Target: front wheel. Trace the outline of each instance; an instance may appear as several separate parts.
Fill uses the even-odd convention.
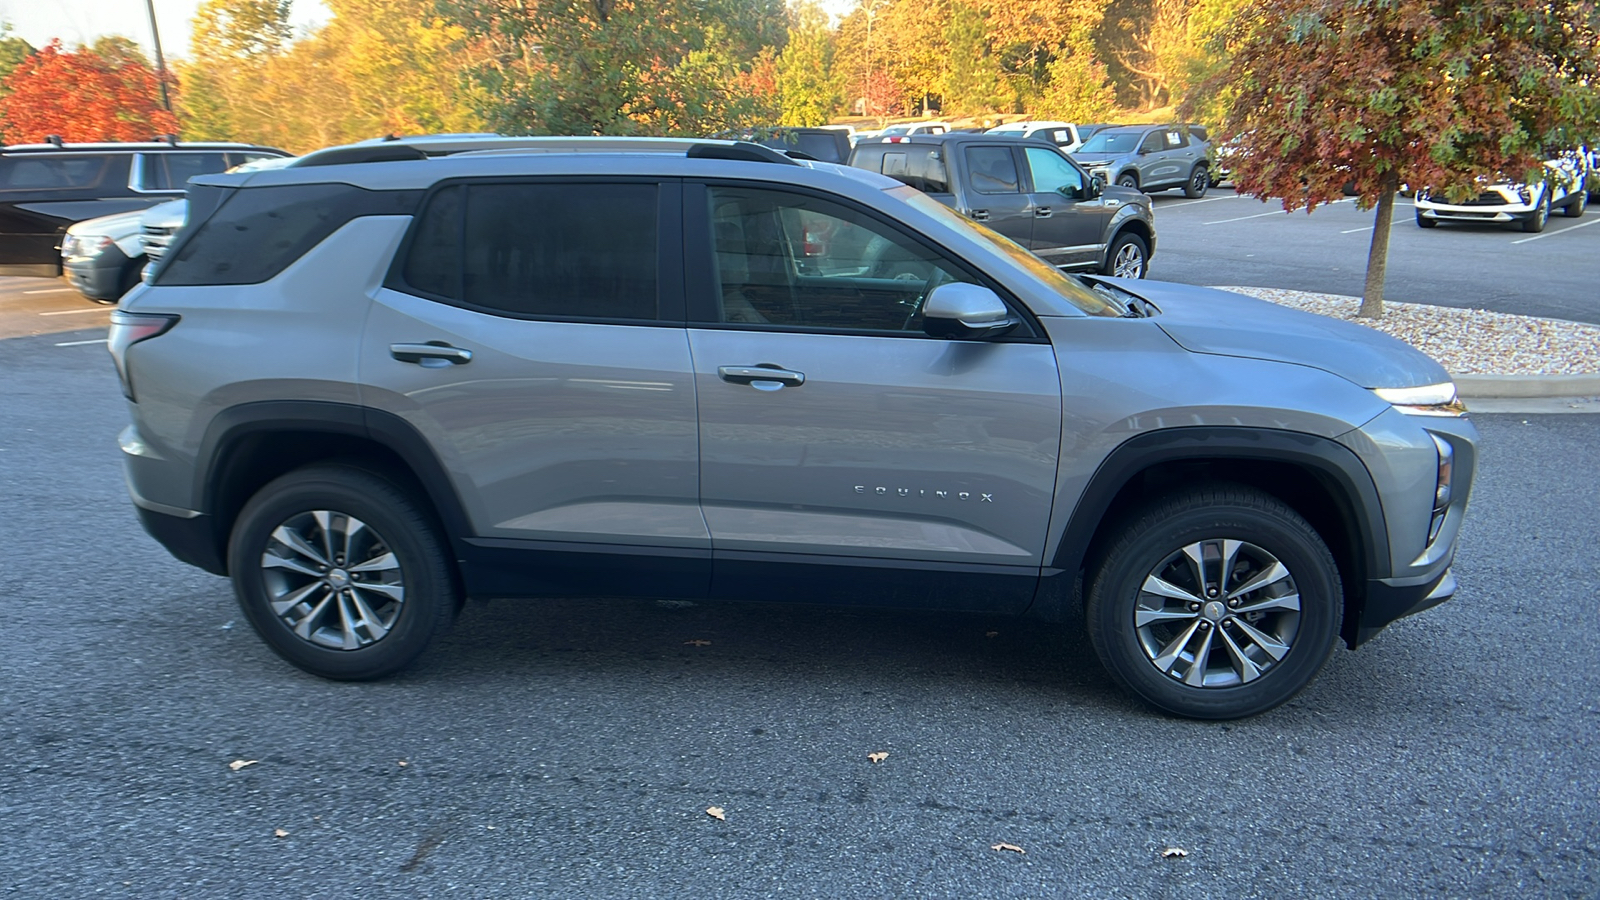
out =
[[[1415,220],[1418,227],[1426,229],[1436,227],[1438,221],[1424,216],[1420,211],[1415,214]]]
[[[1102,268],[1102,274],[1125,278],[1146,278],[1148,266],[1148,247],[1140,236],[1131,232],[1123,232],[1114,239],[1108,250],[1105,263]]]
[[[1122,175],[1117,179],[1117,185],[1138,190],[1139,188],[1139,182],[1137,176],[1130,172]]]
[[[407,667],[454,622],[458,592],[446,545],[427,511],[396,484],[371,472],[350,465],[320,464],[293,471],[267,484],[245,506],[235,523],[229,547],[229,568],[239,606],[260,637],[283,658],[309,673],[336,680],[365,680],[387,676]]]
[[[1550,202],[1549,193],[1546,189],[1542,194],[1538,206],[1529,216],[1521,221],[1522,232],[1529,233],[1539,233],[1543,231],[1548,221],[1550,213]]]
[[[1131,516],[1114,536],[1094,571],[1086,605],[1087,636],[1113,679],[1150,704],[1169,713],[1201,719],[1229,719],[1257,714],[1283,703],[1311,682],[1330,655],[1342,618],[1342,589],[1337,565],[1317,532],[1297,513],[1270,495],[1239,485],[1218,484],[1163,498]]]
[[[1208,170],[1203,166],[1197,166],[1184,186],[1184,193],[1187,198],[1196,199],[1204,197],[1210,184]]]
[[[1574,199],[1569,202],[1563,209],[1563,213],[1566,217],[1573,218],[1580,218],[1584,213],[1588,203],[1588,194],[1585,189],[1581,189],[1575,192]]]

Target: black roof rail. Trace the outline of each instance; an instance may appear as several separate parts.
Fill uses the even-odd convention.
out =
[[[63,146],[63,140],[60,135],[52,134],[46,136],[45,141],[59,148]]]
[[[802,165],[798,160],[774,149],[750,142],[739,141],[728,144],[694,144],[687,149],[686,156],[692,159],[710,159],[778,163],[790,165]]]
[[[317,151],[306,155],[291,163],[289,167],[305,167],[373,162],[402,161],[428,159],[427,154],[418,148],[403,144],[369,144],[340,147]]]

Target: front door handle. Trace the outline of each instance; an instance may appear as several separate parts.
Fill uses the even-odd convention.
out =
[[[971,211],[971,218],[980,222],[989,220],[990,216],[990,211],[986,209],[980,210],[976,209]]]
[[[390,345],[390,356],[401,362],[415,363],[427,367],[437,367],[466,364],[474,357],[472,351],[466,349],[454,347],[443,342],[433,341],[424,343],[395,343]]]
[[[732,384],[747,384],[762,390],[775,390],[785,386],[799,386],[805,383],[805,375],[801,372],[789,370],[770,364],[760,364],[753,366],[721,366],[718,370],[719,378]]]
[[[1035,217],[1040,218],[1048,218],[1052,216],[1052,207],[1036,207],[1035,212]]]

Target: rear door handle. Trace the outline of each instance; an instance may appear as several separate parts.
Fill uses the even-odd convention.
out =
[[[435,341],[423,343],[395,343],[390,345],[390,356],[398,361],[418,364],[427,367],[441,367],[447,365],[459,365],[469,363],[473,357],[472,351],[466,349],[454,347],[443,342]]]
[[[977,221],[985,221],[989,220],[990,216],[989,210],[975,210],[977,209],[971,211],[971,218]]]
[[[1040,218],[1048,218],[1052,216],[1052,207],[1037,207],[1035,210],[1035,217]]]
[[[762,390],[775,390],[784,386],[799,386],[805,383],[805,375],[801,372],[784,369],[771,364],[761,364],[754,366],[721,366],[718,370],[719,378],[732,384],[747,384]]]

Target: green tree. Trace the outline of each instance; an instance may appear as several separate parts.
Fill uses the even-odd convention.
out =
[[[0,21],[0,100],[10,91],[4,85],[5,81],[35,50],[26,40],[11,35],[13,27],[9,21]],[[4,132],[4,122],[0,120],[0,133]]]
[[[941,90],[946,109],[957,114],[980,114],[1000,110],[1004,103],[1003,76],[988,35],[987,20],[981,8],[966,0],[954,0],[944,34],[949,53],[948,65],[943,74]]]
[[[206,0],[199,7],[191,28],[191,60],[178,71],[183,90],[178,95],[178,112],[187,138],[206,140],[256,140],[273,129],[276,111],[263,99],[270,85],[264,72],[269,61],[287,51],[293,33],[289,22],[290,0]]]
[[[1501,173],[1522,179],[1538,178],[1546,152],[1593,134],[1600,119],[1600,14],[1590,0],[1255,0],[1236,17],[1226,34],[1233,54],[1222,77],[1231,102],[1220,133],[1242,147],[1234,174],[1241,192],[1263,198],[1280,198],[1286,211],[1339,199],[1346,184],[1352,184],[1362,208],[1377,207],[1360,316],[1381,317],[1394,198],[1401,182],[1467,196],[1475,178]]]
[[[806,0],[791,9],[786,44],[777,61],[777,85],[780,97],[780,124],[794,126],[809,126],[826,124],[842,105],[842,85],[835,68],[836,35],[829,25],[828,15],[815,0]]]

